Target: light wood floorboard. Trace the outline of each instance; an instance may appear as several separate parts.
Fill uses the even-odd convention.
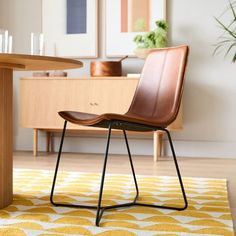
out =
[[[228,180],[228,184],[230,204],[234,220],[234,228],[236,224],[236,159],[214,158],[182,158],[184,157],[178,159],[182,176],[189,177],[221,178],[225,178]],[[79,154],[65,153],[62,157],[61,165],[60,166],[61,170],[72,171],[95,172],[101,172],[102,166],[103,156],[95,154]],[[162,157],[160,161],[153,163],[153,157],[149,156],[133,156],[133,158],[136,174],[149,175],[158,175],[175,176],[176,174],[172,158],[166,157]],[[56,161],[56,154],[39,153],[40,156],[34,157],[32,152],[16,152],[14,155],[14,168],[41,169],[54,170]],[[127,156],[119,155],[111,155],[107,167],[108,173],[119,173],[130,174],[130,167]]]

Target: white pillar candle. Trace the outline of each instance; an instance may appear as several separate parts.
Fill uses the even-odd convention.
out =
[[[39,55],[43,55],[44,43],[44,35],[41,33],[39,36]]]
[[[30,50],[32,56],[34,53],[34,33],[31,33],[31,40],[30,38],[31,42],[30,40],[31,44],[30,43],[31,47],[30,49],[31,51]]]
[[[8,33],[7,29],[4,33],[4,53],[7,53],[8,51]]]
[[[3,36],[4,35],[0,34],[0,53],[3,53]]]
[[[10,34],[8,41],[9,39],[8,44],[8,53],[12,53],[12,39],[13,39],[11,35]]]

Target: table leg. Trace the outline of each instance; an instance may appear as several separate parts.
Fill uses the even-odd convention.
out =
[[[154,162],[159,161],[157,160],[161,157],[162,145],[162,141],[163,133],[160,131],[155,131],[153,134],[153,140],[154,144],[153,142],[154,152]]]
[[[6,207],[12,203],[13,199],[13,152],[13,122],[12,118],[13,102],[13,69],[8,69],[0,68],[0,209]]]

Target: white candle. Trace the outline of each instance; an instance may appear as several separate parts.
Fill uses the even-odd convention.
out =
[[[3,36],[4,35],[0,34],[0,53],[4,52],[3,51]]]
[[[9,39],[8,46],[8,53],[12,53],[12,39],[13,39],[11,35],[10,34],[8,41]]]
[[[44,35],[41,33],[39,36],[39,55],[43,55],[44,41]]]
[[[31,55],[35,54],[34,53],[34,33],[31,33]]]
[[[7,53],[8,51],[8,31],[6,30],[4,34],[4,53]]]

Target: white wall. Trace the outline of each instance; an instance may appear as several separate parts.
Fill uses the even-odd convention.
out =
[[[235,124],[236,116],[236,108],[235,104],[236,98],[236,66],[230,62],[230,58],[225,59],[221,56],[216,57],[212,55],[214,49],[213,45],[220,33],[219,27],[217,25],[214,16],[218,16],[226,6],[227,1],[223,0],[167,0],[167,19],[170,26],[169,33],[170,45],[186,44],[190,44],[190,55],[186,79],[186,84],[184,98],[184,129],[173,134],[177,153],[182,156],[225,157],[236,157],[236,128]],[[14,39],[14,52],[21,53],[29,53],[29,35],[31,31],[36,32],[41,30],[41,0],[0,0],[0,27],[7,28],[12,32]],[[14,74],[14,146],[16,150],[30,150],[32,146],[32,130],[25,129],[18,127],[19,121],[18,117],[19,111],[19,77],[31,75],[31,72],[23,72]],[[103,147],[104,141],[103,137],[93,137],[70,138],[66,140],[65,146],[65,150],[89,152],[103,152]],[[105,32],[104,27],[104,6],[105,0],[99,0],[99,59],[105,59],[104,53],[105,43],[104,36]],[[131,147],[133,153],[138,154],[152,154],[152,139],[147,139],[143,140],[139,138],[132,140]],[[128,72],[140,72],[143,62],[138,59],[129,59],[123,63],[124,71],[124,75]],[[90,60],[83,60],[85,67],[79,70],[69,71],[69,76],[76,77],[83,75],[89,75],[89,64]],[[113,147],[112,151],[116,153],[122,153],[125,151],[120,139],[116,139],[113,143]],[[45,140],[42,133],[40,145],[40,149],[44,150],[44,144]],[[170,154],[168,148],[165,147],[166,154]],[[56,138],[56,146],[58,142],[58,138]]]

